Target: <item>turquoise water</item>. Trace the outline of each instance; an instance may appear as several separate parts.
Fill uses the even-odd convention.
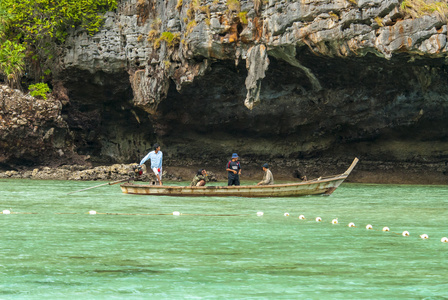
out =
[[[0,180],[0,210],[10,210],[12,214],[0,214],[1,235],[0,250],[0,299],[296,299],[448,299],[448,244],[439,240],[448,235],[447,216],[448,186],[414,186],[343,184],[331,197],[315,196],[296,198],[184,198],[123,195],[118,185],[101,187],[67,196],[68,192],[97,185],[103,182]],[[407,238],[400,235],[405,229],[411,233]],[[428,234],[429,239],[420,239],[419,234]],[[97,215],[88,215],[89,210],[97,210]],[[333,218],[338,218],[339,224],[330,224]],[[383,226],[388,226],[391,232],[382,232]],[[366,224],[372,224],[373,230],[366,230]],[[172,216],[173,211],[179,211],[181,216]],[[315,217],[321,217],[323,222],[316,222]],[[353,221],[357,227],[347,227]],[[303,213],[305,220],[297,218]]]

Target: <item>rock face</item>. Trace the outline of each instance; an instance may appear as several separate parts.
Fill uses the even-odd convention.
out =
[[[393,0],[237,1],[215,0],[122,0],[116,12],[107,13],[104,28],[92,37],[81,31],[74,31],[64,46],[65,54],[55,72],[55,86],[64,87],[67,97],[60,112],[73,139],[73,151],[80,155],[89,155],[93,163],[138,162],[155,140],[161,144],[168,164],[175,166],[207,165],[222,169],[231,153],[238,152],[246,166],[257,168],[266,160],[285,174],[299,167],[327,172],[342,171],[355,155],[361,159],[357,172],[359,181],[446,183],[448,155],[447,125],[448,119],[447,29],[446,20],[436,14],[410,19],[400,9],[401,1]],[[12,159],[3,159],[4,164],[11,163]]]
[[[53,165],[53,162],[59,163],[62,161],[75,161],[79,158],[73,152],[73,143],[68,126],[61,116],[62,105],[60,101],[53,98],[46,100],[39,100],[29,95],[25,95],[21,92],[17,90],[13,90],[5,86],[0,86],[0,166],[16,165],[17,166],[31,166],[37,164]]]

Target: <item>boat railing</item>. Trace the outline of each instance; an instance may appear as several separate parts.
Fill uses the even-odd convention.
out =
[[[359,160],[356,156],[352,163],[349,167],[344,173],[336,175],[324,176],[305,181],[308,182],[313,182],[325,180],[330,179],[334,179],[340,177],[348,177],[348,176],[354,168],[358,162]]]
[[[316,182],[331,179],[336,179],[340,177],[343,178],[347,177],[345,173],[342,173],[342,174],[327,176],[323,176],[316,178],[311,179],[303,182]]]
[[[359,160],[356,156],[355,158],[350,166],[344,173],[345,174],[348,176],[354,168],[358,162]]]

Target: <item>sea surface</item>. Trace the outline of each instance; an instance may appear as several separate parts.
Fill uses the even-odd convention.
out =
[[[154,197],[122,194],[118,185],[108,185],[68,195],[72,191],[95,186],[105,182],[10,180],[2,179],[0,183],[0,225],[0,299],[448,299],[448,243],[442,243],[440,238],[448,236],[448,186],[375,185],[343,183],[331,196],[312,196],[297,198],[231,198],[218,197],[180,198],[165,196]],[[389,233],[381,230],[386,226],[390,228]],[[402,236],[403,231],[408,231],[410,236]],[[419,238],[426,233],[429,239]],[[331,224],[336,217],[339,224]],[[348,226],[352,221],[356,227]],[[373,229],[365,229],[370,224]]]

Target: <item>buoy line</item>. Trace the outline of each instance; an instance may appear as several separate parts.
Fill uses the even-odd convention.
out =
[[[392,232],[389,227],[385,226],[386,227],[383,227],[381,231],[385,232],[389,232],[394,234],[401,235],[404,237],[409,237],[410,235],[409,231],[406,230],[401,233],[397,232]],[[368,230],[376,231],[380,231],[378,230],[374,229],[372,225],[371,224],[367,224],[365,228]],[[429,238],[428,234],[421,234],[420,233],[419,238],[424,239],[429,239]],[[339,223],[338,218],[335,218],[331,220],[331,224],[335,225]],[[442,243],[448,243],[448,237],[442,237],[441,240]],[[351,227],[356,227],[355,223],[351,222],[346,226]],[[306,219],[304,215],[302,214],[300,215],[299,215],[298,219],[302,220]],[[322,222],[322,218],[320,217],[316,217],[315,220],[317,222]]]
[[[10,215],[11,214],[37,214],[39,213],[29,212],[14,212],[10,210],[2,210],[4,211],[0,212],[0,214]]]
[[[241,216],[249,216],[249,214],[196,214],[180,213],[179,211],[175,211],[171,213],[101,213],[94,210],[91,210],[83,214],[96,215],[131,215],[154,216],[170,215],[177,216]],[[379,230],[374,229],[371,224],[368,224],[364,227],[368,230],[375,231],[389,232],[393,234],[400,235],[407,237],[411,236],[410,232],[406,230],[400,233],[390,231],[390,228],[386,226]],[[5,209],[0,212],[0,214],[6,215],[15,214],[39,214],[34,212],[14,212],[10,209]],[[312,222],[323,223],[323,219],[321,217],[317,217],[312,221],[305,221],[308,222]],[[430,238],[428,234],[420,234],[418,237],[425,240]],[[333,218],[330,223],[334,225],[339,225],[338,218]],[[443,243],[448,243],[448,237],[442,237],[440,241]],[[297,217],[300,221],[306,220],[306,217],[302,214]],[[258,211],[255,216],[261,217],[264,216],[264,212]],[[356,227],[354,222],[351,222],[346,226],[351,227]],[[62,213],[54,213],[57,214],[80,214],[75,212],[73,213],[64,212]],[[288,217],[291,215],[286,211],[282,216]]]
[[[100,215],[138,215],[157,216],[170,215],[181,216],[179,215],[188,216],[249,216],[249,214],[205,214],[201,213],[197,214],[191,213],[181,213],[176,211],[172,213],[103,213],[92,210],[84,213],[74,212],[57,212],[53,214],[62,215],[68,214],[73,215],[79,214]],[[0,214],[6,214],[4,215],[13,214],[40,214],[36,212],[13,212],[9,210],[5,210],[0,212]],[[262,212],[258,212],[257,216],[262,216],[263,214]]]
[[[94,215],[133,215],[154,216],[161,216],[165,215],[184,216],[249,216],[246,214],[197,214],[181,213],[177,211],[175,211],[172,213],[102,213],[94,211],[90,211],[85,213],[85,214]]]
[[[186,214],[182,213],[181,215],[194,216],[250,216],[247,214]]]

